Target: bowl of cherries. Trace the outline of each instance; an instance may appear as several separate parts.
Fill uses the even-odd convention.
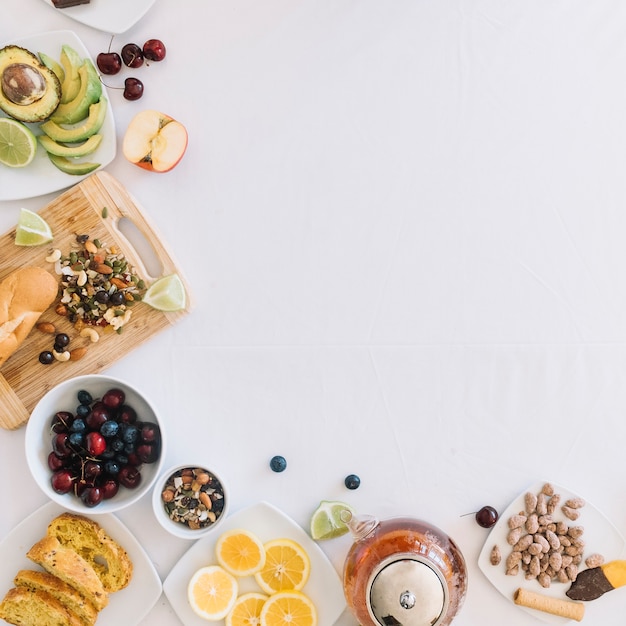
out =
[[[160,472],[165,454],[165,441],[162,424],[153,406],[141,392],[124,381],[102,375],[86,375],[68,379],[47,392],[34,408],[26,427],[25,442],[27,463],[36,483],[50,499],[72,511],[80,513],[110,513],[124,508],[137,501],[152,488]]]

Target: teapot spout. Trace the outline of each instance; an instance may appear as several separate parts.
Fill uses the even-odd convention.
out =
[[[351,511],[347,509],[340,512],[340,518],[348,527],[355,541],[359,541],[364,539],[370,535],[379,524],[379,521],[376,517],[368,515],[358,516],[353,515]]]

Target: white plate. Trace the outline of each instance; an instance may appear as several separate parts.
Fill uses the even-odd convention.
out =
[[[265,502],[262,502],[230,515],[225,521],[219,532],[214,535],[209,535],[195,542],[174,567],[163,583],[164,592],[177,615],[185,626],[206,626],[206,621],[198,617],[189,606],[187,599],[187,585],[192,576],[199,568],[216,562],[214,555],[215,544],[221,533],[234,528],[244,528],[254,533],[264,542],[278,538],[289,538],[299,543],[308,553],[311,563],[310,577],[303,590],[315,603],[318,613],[318,624],[323,625],[334,624],[345,608],[345,603],[341,581],[336,571],[324,553],[300,526],[275,507]],[[261,591],[252,576],[239,579],[240,594],[250,591]],[[223,620],[214,624],[224,624]]]
[[[138,22],[153,5],[156,0],[93,0],[88,4],[80,5],[63,9],[57,9],[51,0],[42,0],[49,6],[76,21],[105,32],[113,34],[120,34],[125,32]]]
[[[67,174],[61,171],[52,164],[43,148],[38,145],[36,157],[29,165],[23,168],[2,167],[0,174],[0,201],[13,200],[35,197],[70,187],[84,179],[86,175],[82,176]],[[42,52],[59,61],[62,44],[70,45],[82,57],[90,57],[89,52],[76,34],[71,31],[53,31],[29,37],[7,41],[3,45],[13,44],[26,48],[35,54]],[[116,138],[114,118],[110,98],[103,85],[103,93],[108,101],[108,110],[101,132],[103,139],[97,150],[85,160],[99,162],[102,168],[111,162],[116,154]],[[37,124],[28,124],[35,134],[41,134]]]
[[[570,585],[553,581],[550,587],[545,590],[536,580],[526,581],[522,572],[516,576],[506,576],[505,571],[505,561],[512,548],[507,544],[508,522],[510,517],[524,510],[524,497],[527,492],[538,494],[547,481],[543,481],[531,486],[516,498],[500,516],[498,523],[492,528],[479,556],[478,565],[490,582],[508,599],[513,602],[514,592],[519,588],[524,588],[556,598],[567,600],[566,592]],[[571,526],[582,526],[584,530],[583,538],[587,547],[583,559],[594,553],[602,554],[607,561],[619,558],[624,549],[624,539],[618,530],[611,524],[607,518],[585,499],[586,503],[581,512],[579,519],[575,521],[567,520],[558,506],[553,516],[556,521],[562,521]],[[538,619],[551,624],[563,624],[571,621],[562,617],[524,607],[520,607]],[[498,545],[502,554],[502,563],[496,567],[490,564],[490,554],[494,545]],[[576,494],[552,483],[556,493],[561,495],[561,506],[567,499],[580,497]]]
[[[148,613],[160,597],[162,590],[161,581],[152,563],[139,543],[119,519],[110,513],[93,517],[104,529],[108,534],[124,547],[133,563],[133,576],[127,588],[110,594],[108,606],[98,616],[98,626],[119,626],[119,624],[138,624]],[[41,569],[26,557],[26,552],[40,539],[45,536],[48,524],[58,515],[67,511],[57,504],[50,502],[33,513],[10,532],[0,544],[0,599],[13,586],[12,582],[19,569]]]

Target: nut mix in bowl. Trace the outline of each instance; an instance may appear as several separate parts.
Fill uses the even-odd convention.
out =
[[[138,500],[151,489],[161,469],[165,453],[165,441],[162,422],[153,406],[141,392],[123,381],[103,375],[85,375],[66,380],[46,393],[34,409],[27,424],[25,440],[27,463],[36,483],[49,498],[69,510],[80,513],[110,513],[126,507]]]
[[[226,517],[229,501],[224,482],[213,470],[202,464],[179,464],[164,472],[155,486],[152,499],[154,511],[157,519],[164,529],[181,538],[196,539],[212,531],[221,525],[221,521]]]

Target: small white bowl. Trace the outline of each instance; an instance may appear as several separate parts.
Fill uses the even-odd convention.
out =
[[[155,485],[152,497],[153,510],[156,518],[162,527],[176,537],[191,540],[195,540],[215,531],[221,527],[223,520],[227,517],[229,505],[229,492],[221,476],[204,464],[185,463],[173,466],[162,473]],[[186,469],[201,469],[208,473],[211,478],[210,487],[221,491],[223,504],[221,510],[214,521],[195,529],[189,527],[186,523],[171,519],[162,495],[174,475]]]
[[[46,393],[35,407],[26,426],[25,443],[26,460],[35,482],[51,500],[73,512],[91,515],[113,513],[129,506],[136,502],[152,488],[161,470],[166,453],[166,439],[163,424],[154,407],[142,392],[121,380],[103,375],[85,375],[69,379],[56,386]],[[66,411],[75,414],[79,402],[77,395],[80,390],[86,390],[91,394],[94,400],[99,399],[107,390],[119,387],[126,394],[125,404],[133,408],[137,413],[137,422],[155,422],[161,431],[161,440],[160,455],[156,462],[141,464],[141,483],[135,488],[131,489],[120,486],[117,494],[92,507],[87,506],[72,491],[61,495],[53,489],[51,484],[52,472],[48,464],[48,457],[52,449],[52,419],[58,411]]]

